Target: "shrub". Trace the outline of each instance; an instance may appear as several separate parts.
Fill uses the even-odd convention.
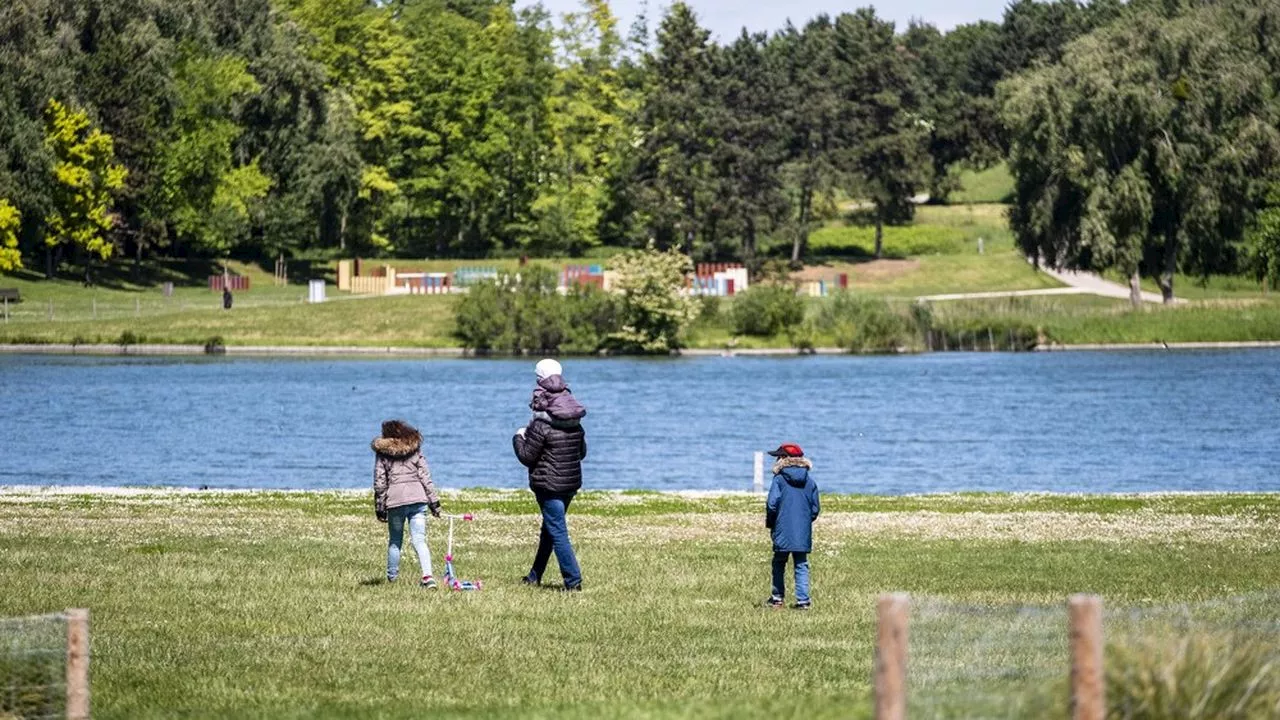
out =
[[[117,340],[117,344],[123,347],[139,344],[143,342],[144,338],[130,330],[124,330]]]
[[[591,286],[582,286],[573,290],[564,299],[567,335],[560,349],[569,353],[596,353],[606,346],[610,334],[620,327],[618,303],[613,295]]]
[[[456,334],[465,347],[482,354],[511,345],[511,327],[514,310],[514,296],[510,289],[498,281],[487,280],[473,285],[459,303],[455,312]]]
[[[620,295],[618,310],[619,328],[608,337],[608,345],[616,351],[631,353],[666,353],[679,348],[684,333],[699,311],[695,301],[682,295],[685,274],[693,268],[688,257],[673,249],[661,253],[652,247],[642,250],[633,250],[617,255],[612,265],[618,275],[617,288]]]
[[[518,282],[512,275],[476,284],[460,302],[456,312],[456,334],[466,347],[480,353],[494,352],[593,353],[604,347],[610,334],[619,328],[617,301],[607,293],[591,287],[577,287],[564,296],[558,294],[556,273],[544,267],[532,267],[521,272]]]
[[[708,295],[699,297],[699,304],[697,321],[710,324],[715,322],[719,318],[721,311],[721,298],[717,296]]]
[[[837,293],[821,306],[817,322],[818,327],[834,336],[838,345],[854,353],[877,352],[895,352],[919,347],[920,339],[919,326],[909,311],[892,306],[883,299],[862,297],[849,293]]]
[[[805,311],[804,299],[798,296],[793,287],[781,285],[755,285],[735,298],[731,312],[732,325],[735,333],[740,335],[771,336],[790,329],[803,323]]]
[[[226,354],[226,348],[224,340],[221,336],[213,336],[204,341],[204,350],[205,354],[213,355]]]

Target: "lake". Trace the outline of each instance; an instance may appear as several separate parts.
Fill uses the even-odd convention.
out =
[[[954,491],[1280,491],[1280,352],[1273,350],[1032,353],[942,353],[897,357],[711,357],[668,359],[567,359],[566,378],[588,410],[588,488],[680,490],[750,489],[754,452],[796,441],[813,460],[815,477],[824,491],[888,494]],[[432,473],[441,487],[525,487],[525,472],[513,456],[510,437],[527,419],[534,360],[157,358],[42,356],[0,356],[0,484],[115,485],[238,488],[362,488],[372,485],[372,454],[368,446],[383,419],[401,417],[421,428]]]

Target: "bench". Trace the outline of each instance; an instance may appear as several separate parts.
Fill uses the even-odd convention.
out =
[[[19,289],[15,288],[0,288],[0,301],[6,301],[16,303],[21,301]]]

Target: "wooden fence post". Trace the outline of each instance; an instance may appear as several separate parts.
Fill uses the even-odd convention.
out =
[[[1071,710],[1073,720],[1102,720],[1105,716],[1105,687],[1103,667],[1102,599],[1096,595],[1078,594],[1070,597],[1068,606],[1069,624],[1069,639],[1071,651]]]
[[[90,648],[88,623],[89,613],[88,609],[71,609],[66,612],[67,621],[66,702],[66,717],[70,720],[82,720],[90,717],[89,670],[89,654]]]
[[[879,720],[905,720],[907,702],[906,685],[908,641],[908,620],[909,596],[905,594],[884,594],[879,599],[877,608],[878,620],[877,641],[874,660],[874,719]]]

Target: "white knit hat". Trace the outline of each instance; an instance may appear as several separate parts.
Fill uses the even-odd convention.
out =
[[[538,380],[544,379],[553,375],[562,375],[562,366],[557,360],[547,358],[539,361],[535,367],[535,374]]]

